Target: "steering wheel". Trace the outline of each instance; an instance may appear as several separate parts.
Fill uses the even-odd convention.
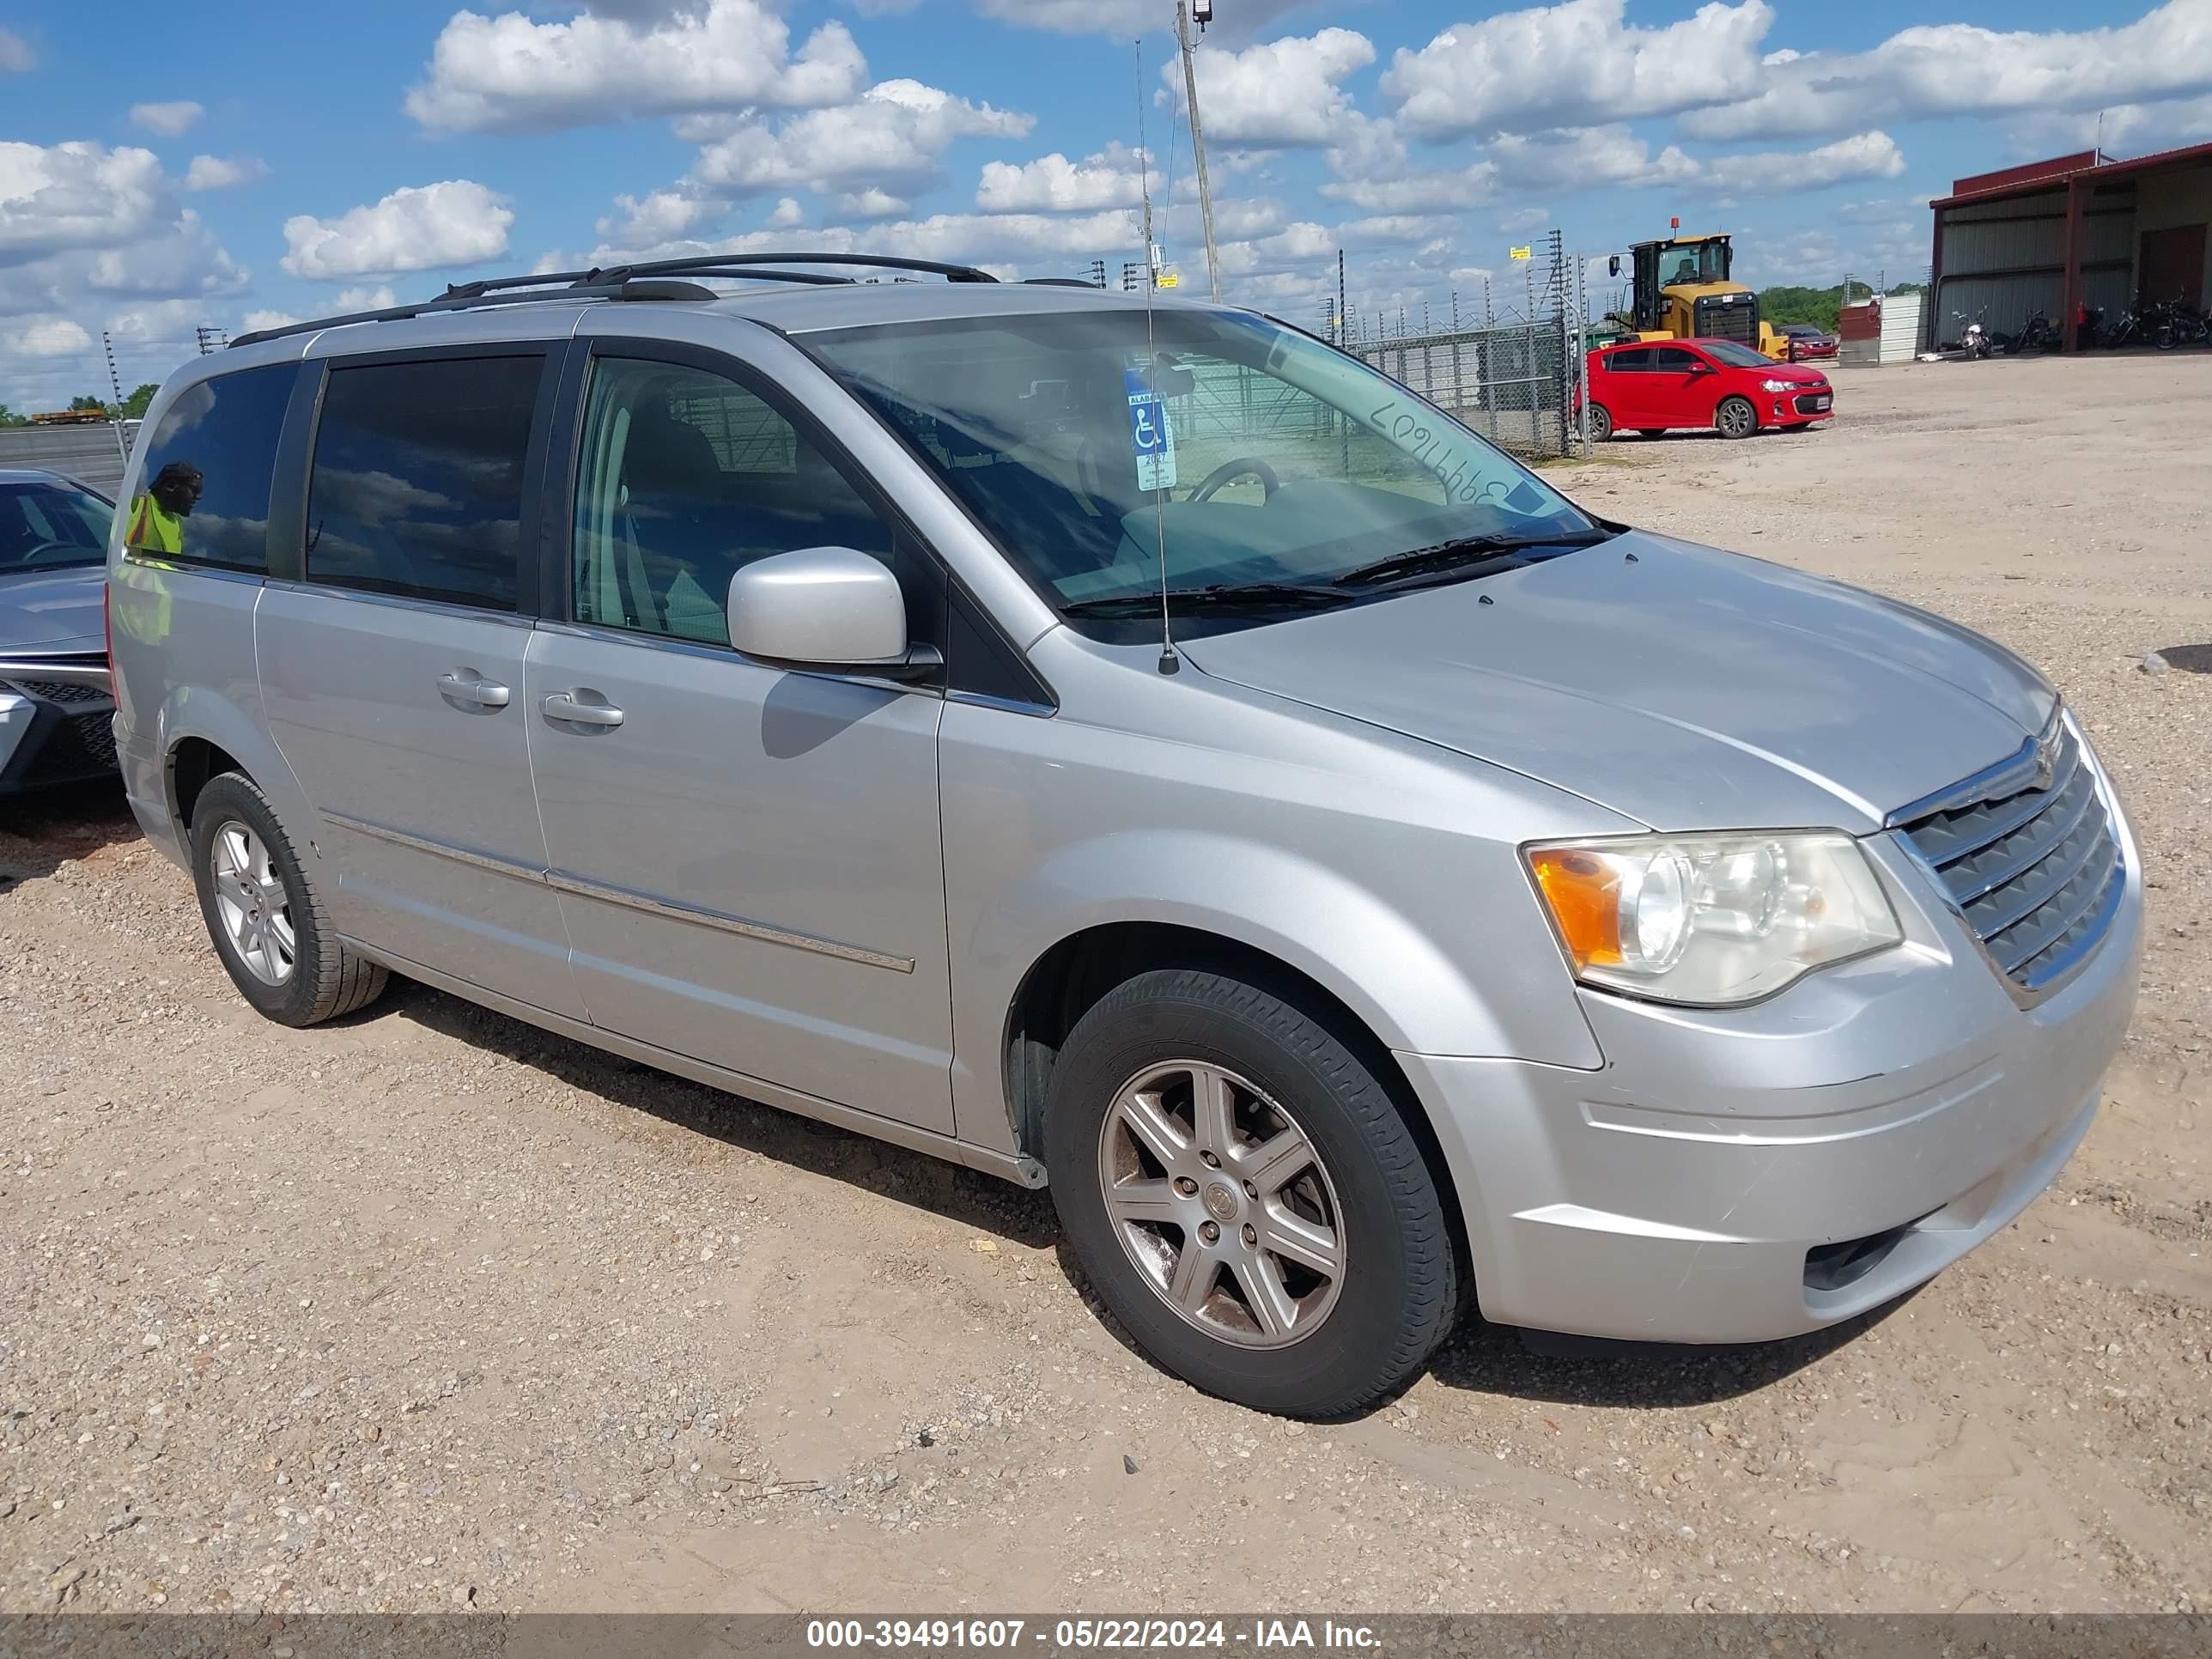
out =
[[[1239,457],[1218,466],[1194,487],[1188,500],[1191,501],[1207,501],[1226,483],[1248,476],[1255,478],[1262,485],[1263,501],[1269,500],[1280,486],[1279,477],[1267,463],[1257,457]]]
[[[20,565],[28,565],[47,552],[57,550],[67,551],[71,550],[72,544],[58,541],[36,543],[16,556],[15,562]]]

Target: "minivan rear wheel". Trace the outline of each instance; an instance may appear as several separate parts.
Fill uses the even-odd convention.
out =
[[[1186,969],[1151,971],[1123,983],[1086,1012],[1068,1037],[1055,1067],[1044,1131],[1051,1190],[1070,1242],[1098,1296],[1146,1354],[1200,1389],[1261,1410],[1331,1417],[1364,1407],[1406,1382],[1449,1332],[1458,1300],[1458,1267],[1443,1202],[1418,1142],[1386,1087],[1329,1025],[1265,990],[1215,973]]]
[[[289,837],[259,789],[240,774],[228,773],[208,781],[195,801],[191,825],[194,878],[204,920],[219,957],[241,995],[264,1016],[286,1025],[307,1026],[359,1009],[380,994],[388,980],[386,969],[343,945]]]

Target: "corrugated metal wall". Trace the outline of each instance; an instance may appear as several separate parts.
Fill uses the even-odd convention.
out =
[[[1922,331],[1923,296],[1918,294],[1895,294],[1886,296],[1882,303],[1878,362],[1882,364],[1911,362],[1918,352]]]
[[[2063,316],[2067,193],[2062,189],[1943,210],[1941,287],[1921,338],[1927,343],[1956,343],[1966,320],[1978,318],[1987,331],[2016,333],[2038,310],[2064,327],[2072,320]],[[2130,299],[2136,244],[2135,192],[2131,182],[2096,187],[2083,212],[2079,248],[2084,300],[2114,316]]]

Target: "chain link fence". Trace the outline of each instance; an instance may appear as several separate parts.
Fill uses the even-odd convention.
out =
[[[1395,328],[1388,319],[1355,313],[1345,331],[1344,349],[1437,405],[1499,447],[1527,457],[1538,459],[1582,453],[1586,447],[1580,386],[1584,369],[1588,295],[1582,259],[1564,254],[1557,232],[1510,285],[1486,285],[1480,318],[1467,315],[1455,295],[1451,326],[1410,330],[1401,312]],[[1503,287],[1519,290],[1500,303]]]

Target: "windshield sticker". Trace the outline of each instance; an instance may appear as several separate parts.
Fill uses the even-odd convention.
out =
[[[1125,369],[1125,388],[1128,402],[1133,452],[1135,458],[1138,489],[1148,492],[1174,488],[1178,481],[1170,418],[1164,402],[1140,369]]]

